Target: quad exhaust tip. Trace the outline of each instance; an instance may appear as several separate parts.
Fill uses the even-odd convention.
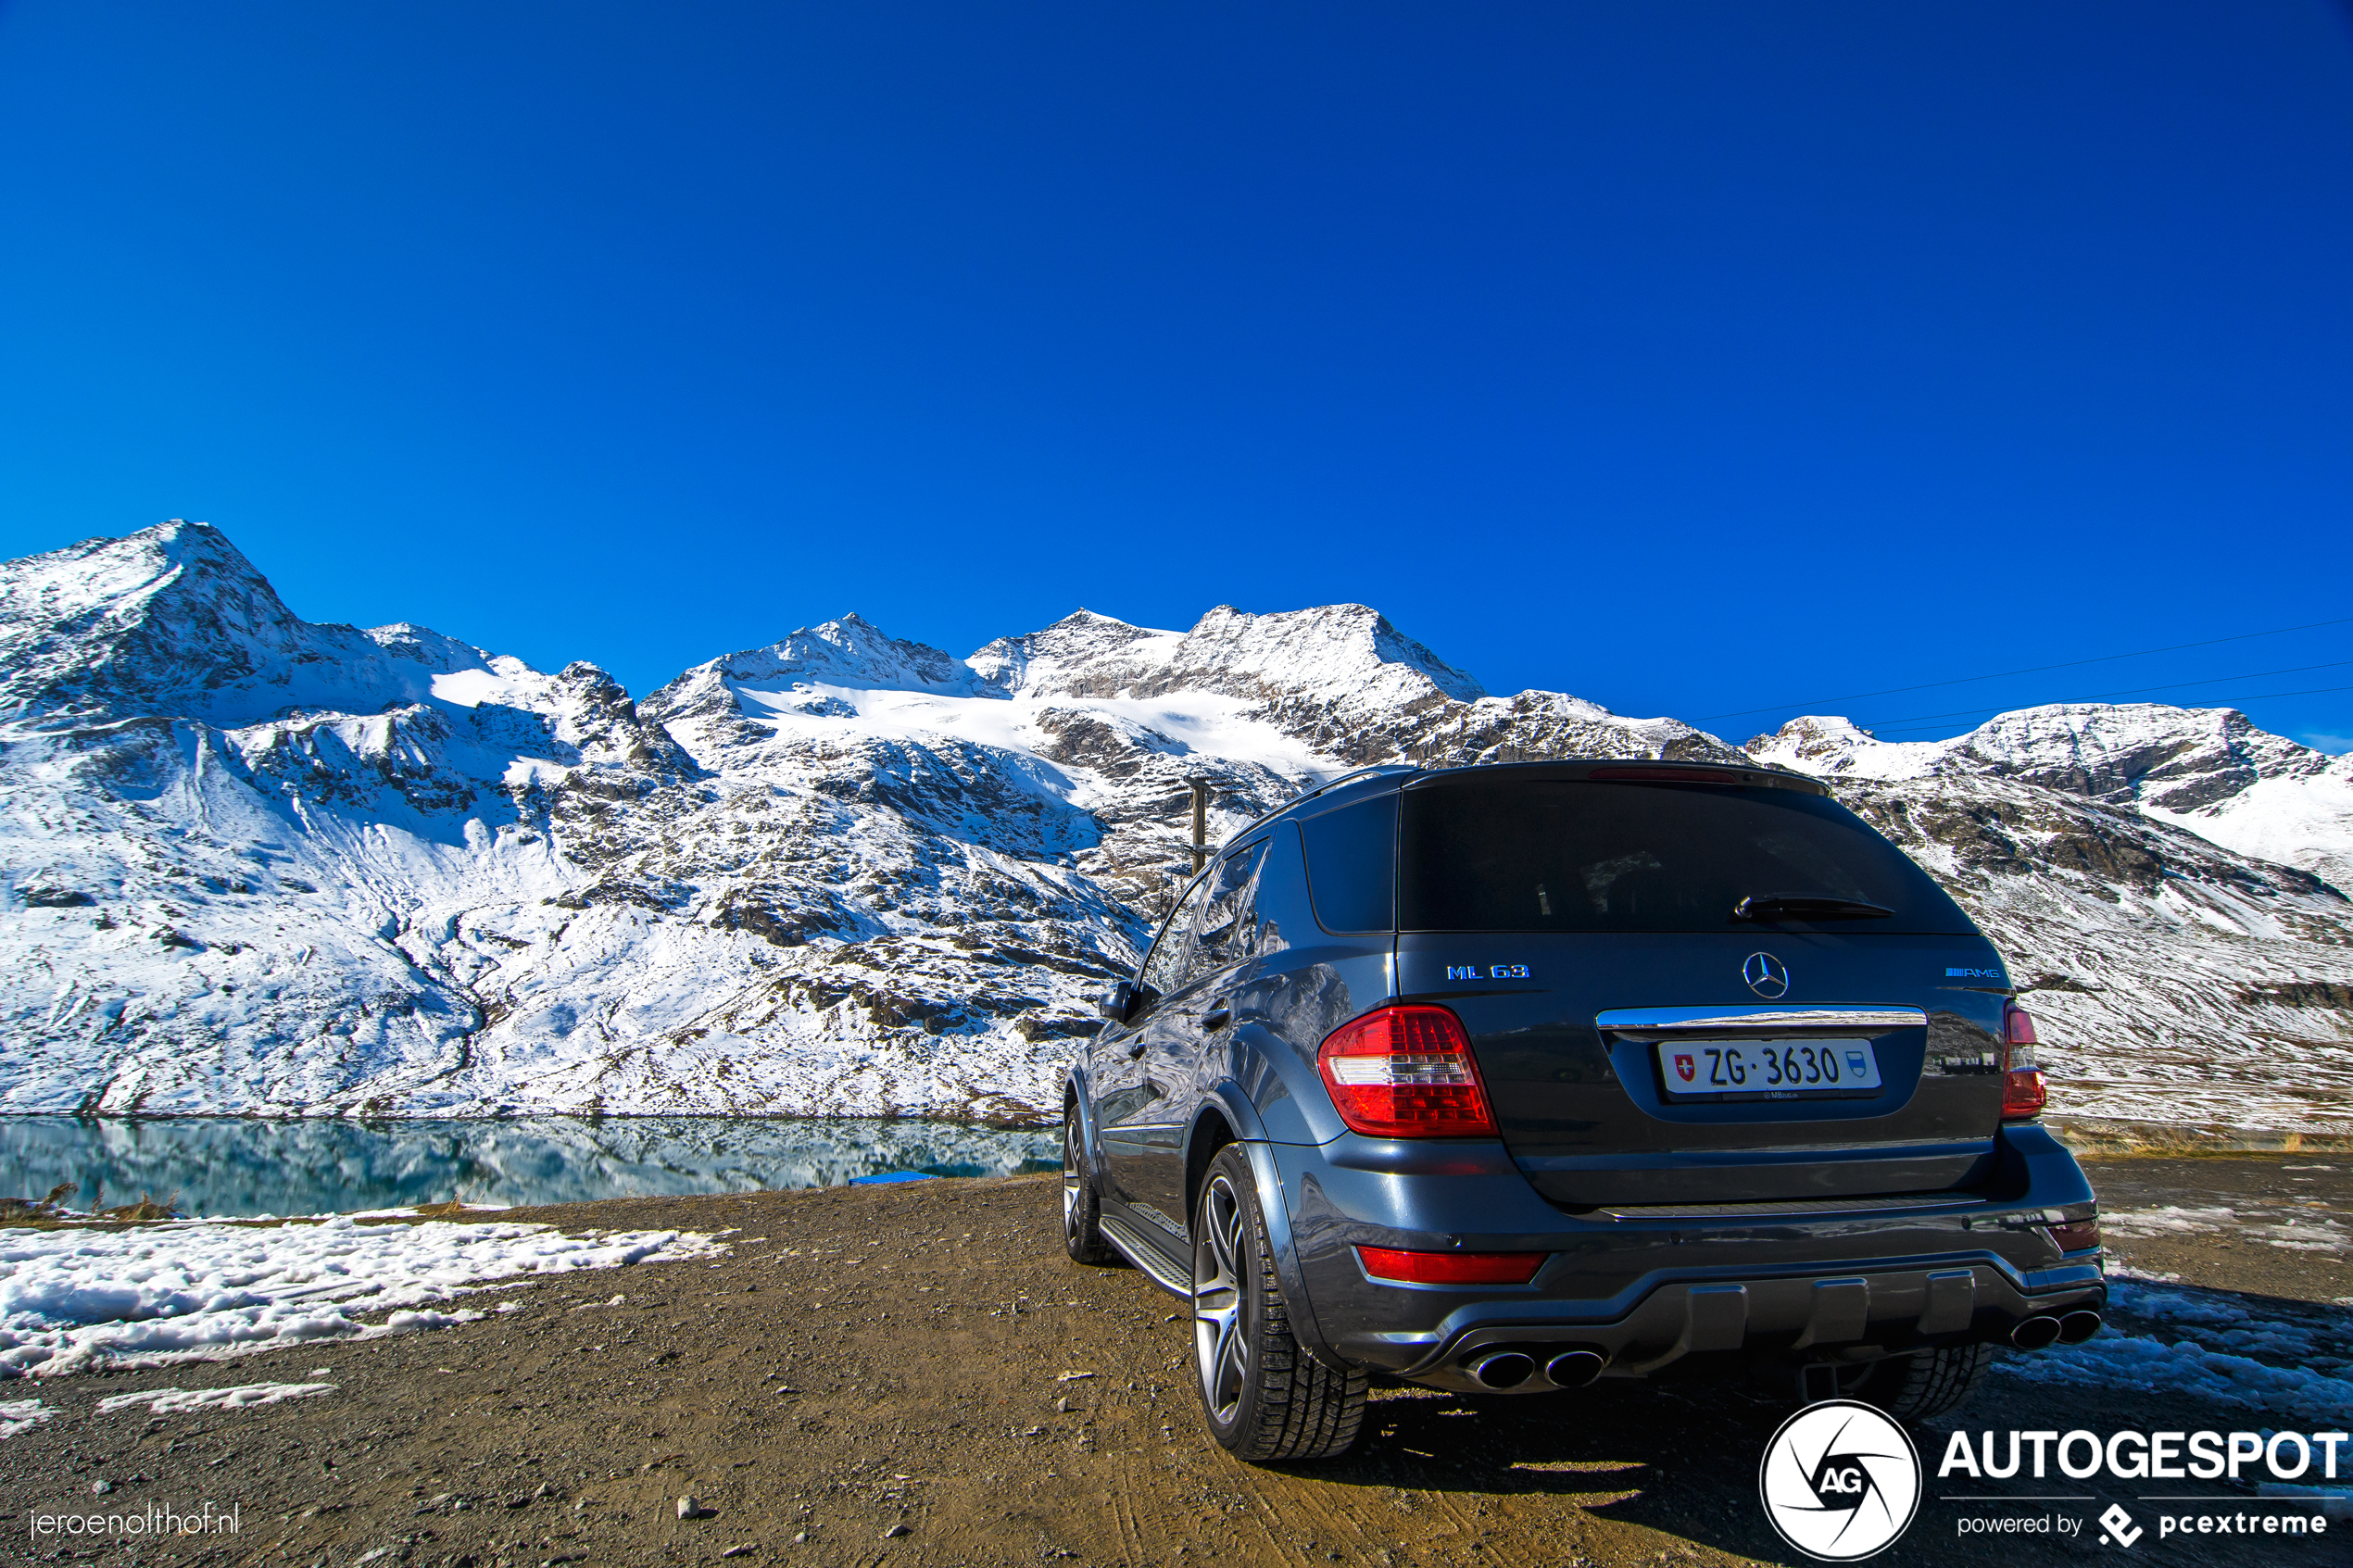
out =
[[[2099,1332],[2104,1321],[2101,1312],[2086,1309],[2069,1312],[2059,1319],[2059,1342],[2067,1344],[2080,1344],[2092,1338]]]
[[[2022,1349],[2036,1350],[2048,1347],[2061,1338],[2064,1332],[2061,1319],[2048,1315],[2037,1315],[2026,1319],[2016,1325],[2011,1332],[2010,1337],[2012,1344]],[[2096,1314],[2088,1314],[2093,1320],[2093,1329],[2096,1330],[2098,1320]]]
[[[1518,1387],[1535,1374],[1537,1364],[1532,1357],[1519,1351],[1502,1351],[1482,1356],[1470,1364],[1469,1370],[1473,1377],[1485,1387],[1497,1390],[1507,1390]]]
[[[1545,1353],[1541,1348],[1533,1350],[1504,1348],[1480,1353],[1466,1363],[1466,1369],[1481,1386],[1494,1391],[1509,1391],[1533,1386],[1567,1389],[1585,1386],[1599,1377],[1606,1361],[1604,1356],[1591,1349],[1563,1350],[1541,1362],[1544,1383],[1535,1383],[1540,1364],[1537,1357]]]

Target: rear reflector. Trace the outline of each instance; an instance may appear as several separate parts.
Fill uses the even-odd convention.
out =
[[[1344,1024],[1325,1039],[1319,1050],[1319,1064],[1335,1106],[1346,1125],[1357,1134],[1383,1137],[1492,1137],[1496,1133],[1463,1023],[1449,1009],[1427,1005],[1393,1005],[1376,1010]]]
[[[2042,1113],[2047,1102],[2047,1087],[2035,1058],[2037,1040],[2033,1022],[2026,1010],[2010,1002],[2005,1009],[2004,1077],[2002,1118],[2005,1122],[2030,1121]]]
[[[1403,1283],[1451,1285],[1527,1285],[1551,1254],[1540,1252],[1422,1252],[1360,1246],[1356,1249],[1369,1277]]]
[[[2046,1227],[2051,1236],[2063,1252],[2073,1252],[2098,1247],[2101,1243],[2099,1224],[2096,1217],[2063,1223]]]

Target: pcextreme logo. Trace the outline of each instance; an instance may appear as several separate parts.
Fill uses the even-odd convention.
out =
[[[1787,1420],[1768,1442],[1759,1470],[1759,1492],[1769,1521],[1792,1548],[1820,1562],[1847,1562],[1871,1557],[1899,1539],[1915,1518],[1922,1493],[1922,1465],[1909,1436],[1893,1419],[1869,1405],[1848,1400],[1825,1400],[1807,1407]]]

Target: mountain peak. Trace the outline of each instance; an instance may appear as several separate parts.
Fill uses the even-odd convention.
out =
[[[1442,661],[1425,646],[1401,633],[1384,615],[1365,604],[1345,603],[1254,615],[1223,604],[1202,616],[1172,659],[1168,679],[1195,686],[1207,675],[1256,695],[1273,689],[1299,695],[1379,691],[1409,701],[1430,693],[1459,702],[1474,702],[1489,694],[1473,676]]]
[[[931,645],[895,638],[854,611],[813,628],[802,628],[767,648],[739,653],[723,660],[731,678],[740,681],[771,681],[793,675],[835,684],[962,691],[971,685],[971,675],[960,659]]]
[[[51,711],[114,715],[174,711],[238,722],[322,696],[313,666],[351,657],[366,640],[349,628],[311,627],[287,608],[265,578],[220,530],[206,523],[171,520],[119,539],[96,538],[0,565],[0,709],[19,716]]]
[[[776,643],[727,655],[685,671],[645,698],[640,711],[661,721],[801,709],[809,688],[825,685],[859,690],[927,691],[948,695],[982,695],[982,682],[963,661],[930,645],[895,638],[854,611],[815,626],[799,628]]]
[[[971,655],[965,661],[989,688],[1009,695],[1113,696],[1134,678],[1139,654],[1145,654],[1144,665],[1156,662],[1139,644],[1173,645],[1181,634],[1138,626],[1081,608],[1040,631],[994,640]]]
[[[1363,702],[1385,709],[1444,700],[1473,703],[1487,695],[1478,681],[1403,635],[1378,610],[1356,603],[1253,614],[1227,604],[1213,608],[1184,633],[1144,628],[1081,608],[1041,631],[991,642],[966,661],[987,684],[1010,695],[1151,697],[1179,690],[1214,693],[1277,706],[1302,701]]]

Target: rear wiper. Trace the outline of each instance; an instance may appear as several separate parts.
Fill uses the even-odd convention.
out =
[[[1740,921],[1809,921],[1894,918],[1893,909],[1860,900],[1808,895],[1784,894],[1745,896],[1732,909],[1730,918]]]

